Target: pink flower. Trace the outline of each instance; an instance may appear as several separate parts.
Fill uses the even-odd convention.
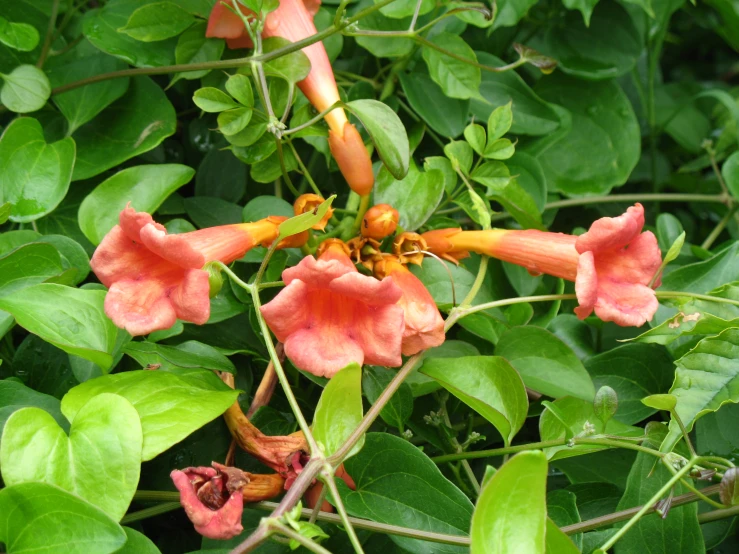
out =
[[[451,229],[430,232],[423,235],[431,251],[448,259],[459,260],[468,250],[483,254],[525,267],[532,273],[545,273],[574,282],[579,305],[574,311],[581,320],[593,312],[604,321],[612,321],[621,326],[639,326],[652,319],[658,305],[653,289],[648,286],[661,264],[661,255],[655,236],[650,232],[641,232],[644,224],[644,211],[642,205],[637,203],[620,216],[602,218],[593,223],[587,233],[578,236],[529,230],[464,231]]]
[[[172,471],[170,475],[180,494],[180,501],[188,517],[193,523],[196,531],[206,537],[218,540],[230,539],[240,534],[243,530],[241,519],[243,508],[242,488],[250,482],[249,476],[240,470],[224,466],[214,462],[212,467],[195,467]]]
[[[286,287],[270,302],[261,308],[262,315],[278,340],[284,344],[286,354],[296,367],[319,376],[331,377],[351,362],[397,367],[401,365],[401,342],[404,328],[403,309],[397,304],[403,292],[390,278],[382,281],[360,274],[349,257],[348,248],[339,240],[330,240],[323,243],[324,249],[317,260],[308,255],[296,266],[285,270],[282,275]]]
[[[371,191],[374,181],[371,160],[358,131],[348,120],[343,108],[336,108],[327,114],[325,119],[329,127],[329,147],[349,185],[357,194],[366,195]],[[262,37],[282,37],[294,43],[318,33],[312,20],[320,6],[320,0],[280,0],[278,9],[266,15]],[[338,89],[327,53],[321,42],[317,42],[302,49],[311,63],[310,74],[297,85],[315,108],[321,113],[340,100]],[[249,48],[254,46],[240,17],[224,4],[233,5],[233,0],[218,0],[211,11],[206,32],[207,37],[225,38],[230,48]],[[253,17],[253,13],[240,4],[239,8],[243,15]]]
[[[105,311],[115,324],[133,335],[141,335],[170,327],[179,319],[203,325],[210,316],[209,285],[208,272],[202,269],[207,262],[215,260],[229,263],[241,257],[255,245],[272,242],[278,235],[278,226],[285,218],[272,217],[253,223],[220,226],[177,235],[169,235],[163,226],[153,221],[151,215],[127,207],[120,214],[119,223],[104,238],[92,257],[91,267],[103,284],[109,288],[105,301]]]
[[[445,341],[444,321],[431,295],[421,281],[403,265],[397,257],[390,255],[386,255],[373,263],[373,272],[376,277],[389,279],[399,286],[403,293],[398,303],[403,308],[405,324],[401,348],[402,354],[408,356],[415,354],[425,349],[441,345]]]

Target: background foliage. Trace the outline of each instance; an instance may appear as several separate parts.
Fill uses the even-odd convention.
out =
[[[591,552],[617,537],[616,554],[732,552],[739,548],[735,508],[716,506],[716,484],[705,491],[715,504],[697,503],[693,483],[680,480],[693,465],[711,461],[677,449],[691,464],[664,455],[682,437],[677,417],[686,425],[699,456],[716,456],[720,471],[739,457],[739,219],[739,4],[734,0],[501,0],[494,6],[443,0],[327,1],[315,17],[348,108],[379,156],[373,202],[393,204],[405,230],[495,225],[579,233],[598,217],[617,215],[636,201],[643,202],[666,261],[660,309],[648,328],[632,329],[572,315],[572,300],[528,301],[519,298],[572,292],[555,279],[474,255],[458,266],[428,259],[417,273],[443,311],[449,313],[447,341],[401,371],[365,366],[360,373],[365,410],[364,447],[344,464],[358,488],[337,485],[365,552],[427,553],[490,552],[500,537],[510,537],[525,552]],[[329,153],[326,128],[294,85],[310,71],[308,59],[283,39],[266,39],[259,59],[203,36],[213,0],[22,0],[0,3],[0,379],[0,470],[0,540],[11,553],[52,545],[70,552],[156,553],[225,552],[252,532],[275,505],[264,504],[244,510],[244,535],[226,544],[200,538],[174,500],[170,470],[224,460],[231,438],[219,415],[236,399],[246,409],[270,358],[252,296],[230,280],[212,301],[211,318],[205,326],[182,324],[135,341],[103,315],[104,289],[90,273],[89,257],[127,203],[151,213],[173,233],[291,213],[295,194],[318,190],[351,226],[357,205]],[[331,454],[339,451],[360,420],[354,395],[361,381],[354,366],[316,414],[314,432]],[[278,436],[298,430],[297,415],[280,389],[252,420],[265,433]],[[311,420],[326,383],[285,366],[299,408]],[[656,495],[675,494],[666,519],[646,514],[620,536],[626,509],[650,504]],[[262,64],[270,103],[287,128],[279,137],[269,131],[262,92],[250,78],[252,62]],[[353,551],[346,532],[322,516],[323,547],[334,553]],[[274,281],[303,255],[292,249],[269,258],[264,281]],[[232,266],[236,275],[249,283],[266,254],[257,248]],[[213,372],[235,372],[238,393],[223,385]],[[239,452],[236,465],[257,472],[259,464]],[[291,546],[271,541],[260,552],[288,552]],[[276,294],[269,287],[260,293],[264,302]],[[457,306],[474,289],[471,305]]]

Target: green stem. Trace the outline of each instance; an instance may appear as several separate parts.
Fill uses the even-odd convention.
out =
[[[473,313],[486,310],[520,303],[533,302],[542,302],[551,301],[570,300],[577,299],[576,294],[552,294],[545,295],[522,297],[498,300],[472,306],[454,308],[450,314],[449,320],[454,316],[454,322]]]
[[[606,552],[632,528],[639,520],[644,515],[662,498],[669,492],[671,488],[685,476],[691,469],[694,463],[692,461],[687,463],[684,467],[673,475],[650,499],[623,527],[619,528],[617,532],[601,546],[601,550]]]
[[[48,26],[39,58],[36,64],[37,68],[42,68],[47,58],[52,42],[52,38],[54,34],[59,7],[60,0],[54,0],[52,4],[51,12]]]
[[[291,140],[286,142],[290,148],[297,162],[300,170],[303,176],[308,182],[310,186],[313,190],[315,194],[322,197],[322,193],[313,179],[308,169],[303,162],[297,150]],[[295,191],[295,197],[299,196],[299,192]]]
[[[739,205],[735,205],[726,211],[728,212],[724,216],[714,228],[701,245],[701,248],[709,249],[720,235],[728,223],[732,218],[739,208]]]
[[[726,298],[688,292],[676,291],[655,291],[657,298],[678,298],[685,297],[694,298],[700,300],[729,304],[739,306],[739,301]]]
[[[362,10],[350,18],[345,19],[338,25],[333,25],[316,34],[267,53],[229,60],[221,60],[189,64],[178,64],[156,67],[136,68],[104,73],[63,85],[52,90],[52,95],[58,94],[94,83],[113,79],[146,75],[158,75],[199,70],[222,69],[233,69],[242,67],[253,62],[267,62],[294,52],[321,41],[339,32],[353,23],[381,9],[396,0],[380,0],[380,1]]]
[[[297,542],[307,549],[317,554],[332,554],[331,552],[309,538],[304,536],[285,525],[277,521],[271,521],[268,526],[273,530]]]
[[[296,133],[320,121],[329,113],[335,109],[344,105],[342,101],[337,101],[328,108],[324,110],[306,122],[294,128],[284,130],[281,135],[284,136]]]
[[[346,240],[358,235],[360,232],[363,219],[370,206],[370,199],[371,195],[368,194],[360,197],[360,201],[358,209],[352,225],[350,229],[346,234],[346,238],[342,237]]]
[[[728,508],[713,511],[701,514],[698,515],[698,520],[700,524],[707,523],[739,515],[739,505],[735,505],[735,506]]]
[[[323,473],[324,482],[330,491],[336,508],[340,516],[346,532],[354,549],[357,554],[364,554],[362,547],[344,505],[338,490],[333,473],[333,469],[328,463]],[[318,507],[320,510],[320,503]]]
[[[125,515],[121,520],[120,524],[125,525],[134,522],[179,509],[182,507],[179,501],[175,502],[167,502]]]

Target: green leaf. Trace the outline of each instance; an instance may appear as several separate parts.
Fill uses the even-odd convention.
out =
[[[447,158],[440,156],[431,156],[424,159],[424,168],[427,172],[433,169],[440,170],[443,176],[444,187],[444,191],[451,195],[456,188],[456,186],[458,179],[457,175],[452,167],[451,163]]]
[[[728,189],[735,198],[739,198],[739,152],[735,152],[728,157],[722,165],[721,172]]]
[[[614,416],[618,408],[618,397],[615,390],[608,386],[602,386],[597,391],[594,400],[594,414],[603,423],[604,427],[610,419]]]
[[[133,12],[125,25],[116,31],[127,34],[136,40],[144,42],[154,42],[164,40],[178,35],[192,25],[196,20],[191,14],[176,3],[167,1],[151,3],[141,7]]]
[[[245,75],[236,73],[230,76],[227,80],[225,84],[226,89],[231,96],[235,99],[243,106],[250,108],[254,107],[254,95],[250,79]]]
[[[206,154],[199,166],[195,178],[195,195],[216,197],[226,201],[238,203],[243,198],[246,191],[247,173],[247,167],[237,159],[233,153],[226,150],[213,149]]]
[[[1,257],[0,258],[0,297],[5,296],[29,286],[38,284],[62,273],[63,269],[60,256],[56,248],[49,244],[38,243],[24,245]]]
[[[406,175],[400,180],[396,180],[386,168],[382,168],[378,175],[374,191],[374,203],[387,203],[397,209],[400,215],[400,225],[407,231],[415,230],[425,223],[439,205],[444,193],[444,176],[440,170],[432,169],[422,172],[417,167],[415,161],[411,161],[410,167]]]
[[[484,128],[480,125],[472,123],[465,128],[464,133],[465,140],[469,143],[472,148],[478,155],[482,155],[485,148],[486,140],[486,133]]]
[[[465,127],[471,101],[451,98],[445,95],[441,88],[432,80],[427,71],[421,67],[417,66],[412,73],[407,74],[402,72],[399,75],[400,82],[410,105],[417,114],[428,124],[431,129],[444,136],[450,138],[458,137]]]
[[[473,507],[468,498],[452,483],[444,477],[436,465],[423,453],[409,442],[398,437],[382,433],[368,433],[363,450],[345,463],[345,469],[355,480],[356,490],[352,491],[342,482],[337,482],[347,511],[353,516],[366,518],[377,522],[405,526],[420,530],[457,535],[465,535],[469,528]],[[428,542],[399,536],[391,536],[392,540],[403,549],[414,554],[428,554],[431,550],[436,554],[460,554],[467,551],[461,547]]]
[[[219,89],[211,87],[197,89],[193,95],[193,102],[203,111],[211,113],[216,113],[239,107],[237,103],[227,94]]]
[[[505,332],[497,344],[496,354],[508,360],[521,375],[527,387],[552,397],[557,398],[568,395],[590,401],[594,399],[595,389],[590,377],[580,361],[566,344],[546,330],[534,326],[529,327],[515,327]]]
[[[154,213],[169,195],[190,181],[195,173],[193,169],[185,165],[173,164],[159,164],[130,167],[122,170],[102,182],[85,198],[80,207],[78,215],[79,226],[87,238],[95,245],[99,244],[103,238],[118,222],[119,214],[129,203],[138,211]]]
[[[155,67],[171,65],[175,63],[175,49],[178,40],[174,38],[153,42],[142,42],[116,30],[125,26],[134,11],[144,6],[153,4],[157,0],[110,0],[101,8],[91,10],[85,14],[83,22],[83,30],[85,37],[99,49],[132,65],[139,67]]]
[[[33,118],[21,117],[13,120],[5,129],[0,139],[0,202],[8,202],[12,204],[10,220],[19,223],[25,223],[36,220],[54,210],[65,196],[68,190],[75,159],[75,141],[70,137],[50,144],[46,142],[40,123]]]
[[[306,54],[300,50],[287,54],[263,64],[265,74],[280,77],[292,85],[306,78],[311,70],[311,63]],[[263,49],[264,53],[274,51],[292,44],[291,41],[281,37],[271,37],[263,40]]]
[[[173,134],[176,128],[176,117],[174,108],[161,88],[150,77],[136,77],[131,79],[127,93],[108,107],[94,119],[77,130],[74,137],[77,147],[77,155],[73,177],[75,181],[92,177],[129,159],[149,151],[157,146],[167,137]]]
[[[619,541],[614,551],[621,554],[643,550],[648,546],[649,552],[657,554],[669,554],[677,552],[684,554],[702,554],[706,551],[697,515],[698,509],[697,504],[692,503],[682,506],[670,508],[666,518],[656,517],[642,517]],[[655,463],[654,457],[644,453],[639,453],[629,475],[625,492],[618,506],[618,511],[644,505],[673,475],[660,463]],[[673,490],[675,496],[689,491],[678,483]]]
[[[724,403],[739,403],[739,359],[734,355],[739,344],[739,329],[727,329],[717,336],[704,338],[691,350],[681,358],[675,362],[676,367],[675,380],[669,392],[677,398],[676,412],[688,431],[692,429],[694,422],[707,413],[718,410]],[[670,425],[670,433],[667,440],[671,442],[680,436],[680,429],[673,420]]]
[[[9,202],[4,202],[0,207],[0,225],[4,224],[9,218],[11,214],[12,208],[12,204]]]
[[[0,436],[8,418],[18,410],[27,407],[33,407],[40,408],[52,416],[55,421],[65,430],[69,429],[69,424],[62,414],[59,400],[53,396],[39,392],[17,381],[8,379],[0,380]]]
[[[615,390],[618,396],[618,410],[614,418],[625,424],[634,424],[645,419],[654,413],[654,409],[649,409],[642,404],[641,399],[648,395],[666,392],[672,383],[674,372],[673,360],[666,350],[655,345],[637,344],[626,344],[587,359],[584,364],[597,388],[608,386]]]
[[[501,466],[480,494],[472,520],[470,552],[474,554],[541,554],[545,550],[547,459],[541,451],[526,451],[518,454]]]
[[[452,57],[433,48],[425,45],[422,50],[423,57],[428,67],[430,76],[442,89],[447,96],[461,99],[476,98],[480,97],[481,71],[479,67]],[[457,56],[477,64],[477,59],[474,51],[461,37],[444,32],[433,37],[430,41],[440,48]]]
[[[222,414],[237,398],[239,391],[231,390],[210,371],[191,370],[183,374],[160,371],[139,370],[102,376],[88,381],[70,390],[62,401],[62,412],[72,423],[83,406],[92,398],[103,393],[117,394],[128,400],[136,409],[139,415],[143,432],[143,445],[142,460],[147,461],[179,442],[194,431]]]
[[[571,397],[563,397],[552,403],[548,403],[547,409],[542,413],[539,424],[540,440],[545,441],[560,439],[564,440],[578,435],[583,436],[587,434],[585,427],[589,427],[594,435],[604,434],[628,437],[636,437],[643,436],[644,430],[640,428],[626,425],[615,419],[610,419],[604,426],[602,421],[596,415],[593,402]],[[576,445],[545,448],[545,452],[550,460],[556,460],[596,452],[604,447],[593,445]]]
[[[95,118],[101,111],[125,94],[129,86],[129,78],[118,78],[91,84],[53,96],[53,101],[68,121],[68,135],[73,134],[79,127]],[[51,84],[54,88],[103,73],[119,71],[127,68],[127,64],[111,56],[101,53],[79,57],[72,57],[70,52],[69,57],[65,56],[53,57],[49,59],[45,66]]]
[[[68,554],[112,554],[124,545],[127,537],[122,528],[101,510],[74,495],[54,486],[42,483],[23,483],[0,490],[0,541],[6,544],[9,554],[24,554],[48,552],[64,552]]]
[[[440,358],[426,360],[419,371],[441,383],[447,390],[460,399],[495,426],[503,438],[506,445],[510,443],[525,421],[528,410],[528,402],[524,383],[514,368],[504,359],[498,356],[476,356],[472,357]]]
[[[502,160],[506,160],[513,156],[515,152],[515,146],[508,138],[501,138],[489,143],[486,147],[483,156],[487,159]]]
[[[178,38],[175,50],[175,58],[176,64],[192,64],[218,61],[221,57],[225,45],[223,39],[205,37],[207,22],[198,22],[181,34]],[[172,80],[172,84],[181,79],[192,80],[201,78],[208,74],[211,70],[203,70],[191,71],[176,73]]]
[[[341,370],[331,378],[322,393],[315,410],[312,429],[314,437],[323,445],[324,451],[327,456],[334,454],[346,441],[361,421],[363,416],[362,397],[361,387],[362,373],[361,367],[356,363],[352,363]],[[364,437],[350,450],[350,456],[361,450],[364,442]]]
[[[112,353],[116,343],[117,329],[104,313],[103,304],[106,292],[99,290],[90,290],[76,289],[54,284],[38,284],[15,292],[12,296],[0,298],[0,309],[12,313],[19,325],[70,354],[76,355],[93,362],[106,372],[113,363]]]
[[[333,195],[320,204],[315,210],[295,216],[283,222],[279,226],[279,230],[278,241],[293,235],[299,234],[311,228],[322,220],[337,195]]]
[[[597,5],[599,0],[563,0],[563,4],[570,10],[577,10],[581,12],[586,27],[589,27],[590,23],[590,19],[594,8]]]
[[[160,364],[160,370],[168,370],[174,368],[187,368],[204,369],[231,373],[235,373],[236,369],[231,361],[212,346],[195,341],[187,341],[176,346],[161,345],[149,342],[130,342],[123,348],[123,352],[133,358],[143,367],[155,364]]]
[[[487,197],[501,204],[510,215],[525,229],[531,228],[543,230],[541,215],[535,201],[527,191],[519,184],[517,179],[509,179],[505,185],[501,186],[498,183],[500,179],[496,178],[491,179],[487,174],[496,168],[490,164],[496,164],[501,162],[487,162],[478,168],[471,177],[475,181],[488,185]],[[507,173],[510,168],[506,168]]]
[[[510,130],[513,122],[512,101],[509,101],[508,103],[493,110],[490,115],[487,122],[488,146],[502,137]]]
[[[677,397],[672,394],[653,394],[655,395],[648,396],[642,399],[643,404],[656,410],[661,410],[673,412],[677,403]]]
[[[551,519],[547,518],[546,525],[546,554],[579,554],[581,551],[571,538],[560,529]]]
[[[691,292],[705,294],[723,285],[739,273],[739,244],[735,243],[709,259],[680,267],[664,276],[662,280],[662,288],[666,290]]]
[[[551,105],[540,98],[531,88],[515,71],[495,72],[484,71],[482,75],[480,90],[482,99],[472,98],[470,106],[473,115],[482,121],[486,121],[495,106],[502,106],[510,102],[515,113],[510,130],[510,133],[540,136],[549,134],[560,128],[560,119],[556,111]],[[494,67],[499,67],[505,65],[502,60],[486,52],[475,52],[480,63]]]
[[[472,147],[466,141],[452,141],[444,146],[444,153],[452,164],[452,168],[458,167],[465,175],[468,175],[472,167],[474,155]]]
[[[25,52],[29,52],[35,49],[39,42],[39,34],[35,27],[26,23],[18,23],[9,21],[0,16],[0,42],[13,49]]]
[[[85,280],[90,271],[90,260],[84,248],[75,240],[63,235],[49,235],[48,234],[40,237],[32,242],[43,243],[52,245],[60,253],[62,267],[65,271],[71,269],[75,270],[73,283],[77,284]]]
[[[536,157],[544,170],[549,188],[558,190],[568,195],[595,194],[606,194],[614,187],[624,184],[640,157],[640,134],[639,125],[630,101],[615,81],[589,82],[578,80],[557,73],[541,80],[536,90],[544,100],[556,103],[565,108],[564,117],[571,118],[571,125],[565,126],[552,137],[547,137],[527,146],[526,151]]]
[[[410,151],[408,140],[405,128],[397,115],[389,106],[376,100],[362,99],[345,103],[345,108],[358,118],[370,135],[380,157],[388,171],[397,179],[403,179],[409,171]]]
[[[414,266],[410,269],[422,282],[432,296],[440,310],[447,311],[452,308],[455,298],[457,305],[467,295],[475,279],[475,275],[462,265],[457,265],[444,261],[434,263],[429,263],[422,266]],[[483,286],[472,304],[484,303],[493,300],[490,290]],[[475,314],[461,320],[462,324]]]
[[[8,419],[3,433],[0,454],[3,478],[7,486],[36,481],[58,486],[97,506],[115,520],[120,520],[125,515],[138,483],[141,457],[142,433],[138,415],[132,405],[122,397],[110,393],[94,397],[81,409],[71,427],[69,436],[48,413],[41,409],[31,407],[18,410]]]
[[[358,36],[355,41],[362,47],[378,58],[393,58],[407,55],[413,50],[414,42],[403,37],[402,38],[363,36]],[[374,12],[362,18],[361,23],[362,30],[399,31],[406,32],[410,26],[411,17],[400,20],[386,17],[379,12]]]
[[[127,536],[127,541],[123,548],[119,549],[115,554],[161,554],[160,550],[157,547],[148,537],[138,531],[124,526],[123,528]]]
[[[494,161],[490,162],[486,162],[476,168],[470,176],[471,179],[487,187],[487,194],[490,195],[496,191],[503,190],[511,182],[511,175],[507,165],[499,161]]]
[[[8,74],[0,74],[3,81],[3,85],[0,91],[0,101],[8,110],[18,113],[27,113],[37,111],[45,105],[51,94],[51,86],[45,73],[34,65],[20,65]]]
[[[726,404],[720,410],[706,414],[695,424],[696,448],[699,453],[728,457],[735,457],[739,449],[739,426],[734,425],[739,415],[739,404]]]
[[[583,79],[604,80],[622,76],[633,69],[643,49],[643,41],[639,31],[627,10],[615,2],[600,2],[592,17],[588,27],[579,15],[573,12],[568,13],[561,24],[548,26],[544,35],[544,41],[540,51],[558,60],[558,68],[563,72]],[[593,0],[573,0],[573,4],[578,1],[583,8]]]
[[[242,216],[244,222],[254,222],[272,215],[291,217],[294,215],[294,207],[284,200],[273,196],[257,196],[253,198],[244,206]]]
[[[413,392],[410,384],[406,380],[399,388],[381,410],[380,416],[387,424],[395,427],[401,432],[405,430],[405,425],[413,413]],[[374,366],[368,366],[364,369],[362,381],[362,388],[369,402],[373,404],[394,377],[395,373],[387,369]]]
[[[400,0],[380,8],[380,12],[387,17],[395,19],[402,19],[413,15],[416,11],[417,0]],[[435,5],[433,0],[421,0],[418,10],[418,15],[423,15],[434,9]],[[375,0],[375,4],[379,3],[380,0]]]

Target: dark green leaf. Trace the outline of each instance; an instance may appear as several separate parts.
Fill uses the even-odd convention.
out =
[[[115,520],[120,520],[126,512],[138,484],[141,457],[142,433],[138,415],[132,405],[122,397],[105,393],[94,398],[81,409],[71,427],[69,436],[45,410],[31,407],[16,411],[7,421],[2,437],[0,456],[5,484],[9,486],[34,481],[55,485],[97,506]]]
[[[739,198],[739,152],[735,152],[726,159],[722,167],[721,172],[727,187],[735,198]]]
[[[194,17],[176,3],[167,1],[162,1],[143,6],[135,10],[129,18],[125,26],[117,29],[118,32],[127,34],[136,40],[146,42],[154,42],[164,40],[178,35],[196,21]]]
[[[396,180],[387,169],[382,168],[378,176],[374,192],[374,203],[387,203],[397,209],[400,215],[400,224],[405,230],[412,231],[424,224],[433,213],[444,195],[444,176],[440,170],[432,169],[422,172],[417,167],[415,161],[412,161],[408,173],[400,180]]]
[[[216,61],[220,59],[224,49],[224,42],[222,39],[206,37],[206,22],[198,22],[181,34],[178,38],[175,53],[176,64],[191,64],[211,62]],[[172,84],[180,79],[191,80],[201,78],[208,74],[209,70],[205,70],[191,71],[178,73],[173,77]]]
[[[513,367],[503,358],[496,356],[488,357],[478,356],[474,357],[440,358],[426,360],[419,371],[441,383],[444,387],[493,424],[500,433],[506,444],[510,443],[525,421],[528,410],[528,402],[525,387],[521,378]]]
[[[465,536],[469,528],[473,507],[468,498],[453,484],[444,477],[434,463],[412,444],[398,437],[380,433],[368,433],[366,437],[365,445],[361,452],[347,461],[344,467],[356,482],[356,491],[350,491],[342,481],[338,483],[347,511],[352,515],[384,523],[406,526],[422,530]],[[391,536],[393,541],[407,551],[416,554],[427,554],[431,550],[437,554],[455,554],[467,551],[461,547],[432,543],[399,536]]]
[[[70,137],[50,144],[46,142],[41,126],[37,120],[25,117],[14,119],[6,128],[0,138],[0,201],[12,203],[10,221],[27,222],[33,221],[49,213],[58,206],[67,193],[75,161],[75,141]]]
[[[590,377],[580,361],[566,344],[545,329],[533,327],[515,327],[505,332],[497,344],[496,354],[508,360],[521,375],[527,386],[548,396],[556,398],[569,395],[592,401],[595,393],[595,389]]]
[[[74,495],[54,486],[42,483],[24,483],[0,490],[0,540],[7,545],[9,554],[19,554],[60,551],[70,554],[112,554],[125,544],[126,535],[121,527],[101,510]]]
[[[409,169],[410,154],[408,139],[404,126],[397,115],[387,104],[374,100],[357,100],[346,103],[346,108],[360,120],[370,135],[381,159],[389,172],[397,179],[404,179]]]
[[[118,222],[120,212],[129,204],[138,211],[154,213],[169,195],[191,180],[196,171],[187,166],[176,164],[156,164],[131,167],[120,171],[102,182],[85,198],[80,207],[78,216],[80,229],[93,244],[99,244],[103,238]]]
[[[447,96],[460,99],[479,98],[480,94],[481,74],[480,68],[439,51],[429,46],[424,46],[422,53],[431,77],[441,88]],[[461,37],[447,33],[442,33],[431,38],[431,42],[440,48],[457,56],[476,63],[477,59],[474,51]]]
[[[265,74],[279,77],[285,80],[289,83],[294,84],[305,79],[311,70],[311,66],[310,61],[304,52],[299,50],[264,63],[264,68]],[[288,46],[291,42],[285,38],[277,37],[270,37],[263,41],[263,48],[266,53]]]
[[[294,215],[293,207],[283,199],[272,196],[257,196],[249,201],[243,209],[242,217],[244,222],[253,222],[273,215],[291,217]]]
[[[392,396],[380,412],[380,416],[387,424],[397,428],[400,432],[404,431],[406,423],[413,413],[413,398],[412,385],[406,380]],[[362,381],[362,389],[370,403],[374,403],[395,375],[392,371],[374,366],[367,366],[364,370]]]
[[[0,381],[0,437],[5,424],[8,418],[16,411],[26,407],[34,407],[42,409],[53,417],[53,418],[63,429],[68,430],[69,424],[62,414],[59,400],[52,396],[38,392],[15,380],[6,379]]]
[[[74,139],[77,145],[77,157],[74,170],[73,180],[87,179],[158,146],[164,139],[175,132],[176,124],[175,110],[160,87],[148,77],[136,77],[131,79],[128,90],[124,96],[112,104],[93,120],[79,128],[75,133]]]
[[[143,367],[155,364],[161,364],[160,369],[166,370],[173,368],[188,368],[205,369],[231,373],[235,373],[236,369],[227,357],[211,346],[195,341],[187,341],[176,346],[161,345],[148,342],[129,342],[122,351],[133,358]]]
[[[229,202],[238,203],[243,197],[246,191],[247,181],[247,167],[242,163],[230,151],[213,149],[204,158],[198,168],[195,178],[195,195],[216,197]]]
[[[426,71],[418,67],[410,74],[403,73],[399,74],[400,81],[409,103],[415,112],[435,131],[446,137],[455,138],[461,134],[465,126],[470,104],[470,100],[463,100],[447,97],[440,88],[431,78]]]

